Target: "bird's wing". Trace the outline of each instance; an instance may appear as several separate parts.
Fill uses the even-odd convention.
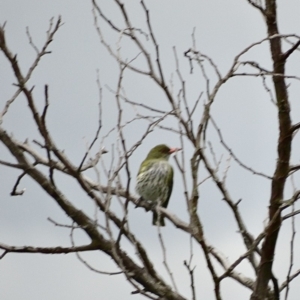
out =
[[[173,172],[174,174],[172,166],[170,165],[169,175],[167,177],[166,183],[168,186],[169,187],[168,194],[166,199],[162,204],[163,207],[167,208],[170,197],[172,192],[173,186]]]

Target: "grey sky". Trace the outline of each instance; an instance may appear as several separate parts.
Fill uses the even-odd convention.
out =
[[[118,66],[100,42],[93,24],[92,4],[88,1],[54,0],[36,1],[32,0],[22,1],[0,0],[0,23],[7,21],[6,28],[7,43],[13,53],[17,53],[20,65],[26,71],[36,56],[26,37],[26,26],[38,48],[43,44],[50,18],[61,16],[64,23],[50,46],[52,53],[44,57],[30,80],[30,85],[34,85],[34,95],[40,108],[44,103],[44,85],[49,84],[50,104],[48,123],[56,142],[77,165],[82,158],[87,144],[94,136],[98,122],[98,90],[96,82],[98,68],[103,91],[103,125],[102,136],[115,126],[117,118],[115,98],[108,88],[116,90],[118,77]],[[177,0],[159,1],[145,1],[151,13],[153,28],[160,46],[166,80],[176,77],[174,56],[172,47],[176,46],[181,69],[186,79],[190,104],[194,103],[206,83],[198,76],[189,74],[189,65],[182,53],[192,46],[192,32],[195,27],[197,48],[214,59],[223,74],[227,72],[235,56],[250,44],[260,40],[267,35],[261,15],[244,0],[181,1]],[[131,296],[132,287],[127,283],[123,275],[110,276],[100,275],[90,271],[71,254],[54,256],[27,254],[8,254],[0,263],[0,298],[8,300],[97,299],[144,299],[140,295]],[[240,78],[228,83],[220,91],[212,113],[227,142],[243,162],[257,170],[272,176],[276,159],[277,127],[276,110],[262,86],[260,78]],[[22,180],[21,187],[26,187],[26,193],[21,197],[9,197],[18,172],[0,165],[0,242],[13,245],[54,246],[70,244],[68,230],[59,228],[47,221],[48,217],[62,223],[67,222],[65,216],[53,200],[45,196],[42,190],[28,178]],[[217,247],[232,261],[244,252],[244,248],[236,232],[237,228],[231,214],[211,182],[201,188],[201,215],[209,241]],[[233,161],[229,170],[228,185],[232,197],[237,200],[243,199],[240,205],[246,224],[255,236],[262,231],[267,212],[270,183],[266,179],[255,176],[239,168]],[[189,237],[169,225],[163,229],[170,264],[180,291],[190,296],[188,275],[182,261],[189,258]],[[162,264],[162,254],[158,241],[156,229],[151,226],[151,215],[142,210],[130,207],[129,218],[136,234],[145,244],[162,275],[170,281]],[[133,101],[147,103],[164,110],[170,109],[163,93],[148,79],[128,71],[124,83],[128,98]],[[38,136],[25,102],[21,96],[12,106],[3,124],[8,132],[13,132],[16,139],[30,141]],[[162,142],[172,146],[180,146],[180,141],[177,136],[165,131],[157,130],[148,137],[131,158],[132,192],[139,164],[152,146]],[[299,15],[300,4],[298,0],[281,1],[279,3],[279,27],[282,33],[299,33],[300,24]],[[201,250],[194,244],[195,254],[196,276],[199,299],[212,299],[213,287]],[[15,91],[13,75],[7,62],[1,54],[0,59],[0,110]],[[58,184],[65,188],[64,193],[80,208],[92,214],[94,207],[74,183],[64,176]],[[288,262],[288,242],[290,238],[289,224],[281,230],[279,243],[285,241],[285,247],[277,248],[276,255],[281,256],[273,268],[281,281],[286,277]],[[175,186],[170,203],[169,209],[187,222],[187,216],[181,179],[175,170]],[[118,271],[110,258],[102,254],[83,254],[85,258],[96,268],[105,271]],[[145,28],[145,16],[137,0],[126,0],[125,4],[135,26],[139,28]],[[253,49],[245,58],[257,61],[269,68],[271,63],[268,52],[268,43]],[[293,81],[289,89],[293,111],[292,116],[295,123],[300,121],[299,83]],[[125,129],[126,141],[130,146],[137,142],[144,132],[147,124],[140,122]],[[228,279],[224,285],[224,299],[247,299],[250,292],[236,285],[233,291],[231,283]],[[119,12],[112,1],[98,0],[103,9],[119,26],[123,25]],[[122,56],[131,60],[139,52],[126,41],[122,45]],[[300,58],[297,52],[288,66],[288,73],[295,76],[300,68]],[[107,40],[115,48],[119,38],[104,25],[103,32]],[[130,120],[134,114],[133,107],[124,104],[124,120]],[[227,153],[218,145],[215,149],[218,157],[224,153],[222,168],[226,168]],[[112,133],[105,141],[105,147],[111,151],[111,146],[116,140],[116,134]],[[0,144],[0,159],[12,160],[5,149]],[[251,277],[251,270],[242,264],[238,269]],[[299,151],[294,151],[292,163],[299,163]],[[78,234],[76,242],[83,243],[88,239]],[[174,78],[174,95],[178,91],[179,82]],[[293,288],[289,299],[296,300],[297,296]],[[216,133],[212,130],[210,140],[217,141]],[[169,120],[165,124],[177,128],[177,124]],[[300,260],[296,257],[295,269],[300,268]],[[299,136],[293,147],[299,150]],[[137,59],[137,64],[143,68],[143,61]],[[187,157],[191,154],[186,142]],[[285,197],[292,195],[290,187]],[[112,152],[107,155],[108,164]],[[215,79],[210,71],[213,84]]]

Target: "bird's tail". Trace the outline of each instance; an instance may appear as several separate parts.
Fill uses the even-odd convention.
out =
[[[160,215],[159,216],[157,212],[153,212],[153,216],[152,223],[154,226],[161,226],[161,227],[165,226],[164,217]]]

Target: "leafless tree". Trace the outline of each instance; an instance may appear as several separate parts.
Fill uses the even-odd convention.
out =
[[[214,285],[215,299],[222,300],[222,282],[228,278],[251,291],[251,300],[279,299],[281,294],[288,300],[290,284],[300,273],[300,269],[293,272],[293,256],[297,254],[293,247],[296,230],[294,224],[292,230],[290,267],[285,282],[279,282],[272,269],[275,259],[274,255],[280,229],[286,220],[294,220],[300,211],[295,209],[295,204],[300,195],[300,191],[295,183],[293,196],[289,199],[283,198],[287,180],[299,171],[300,166],[291,164],[292,142],[300,127],[300,123],[292,123],[287,81],[299,82],[300,77],[286,73],[287,60],[299,49],[300,36],[294,34],[281,34],[278,29],[276,0],[259,1],[247,0],[250,9],[255,9],[264,19],[267,30],[266,37],[250,45],[236,55],[225,75],[222,74],[214,60],[197,48],[194,33],[191,38],[193,44],[183,53],[178,53],[174,46],[174,70],[181,87],[176,91],[166,78],[160,51],[160,47],[151,23],[151,15],[144,1],[140,2],[145,20],[146,30],[136,27],[131,20],[126,7],[120,0],[113,1],[120,10],[124,26],[120,25],[102,9],[100,1],[92,0],[95,28],[102,44],[119,65],[118,87],[113,91],[117,106],[118,120],[116,126],[105,136],[102,130],[102,87],[98,79],[99,97],[99,126],[80,163],[75,165],[54,140],[47,125],[47,114],[50,103],[49,88],[44,86],[44,105],[42,110],[38,109],[33,88],[28,82],[41,59],[50,52],[49,48],[62,23],[60,18],[51,20],[45,44],[39,50],[28,31],[29,42],[36,52],[36,57],[27,71],[21,69],[17,56],[6,40],[4,24],[0,29],[0,50],[10,65],[16,80],[16,91],[1,109],[0,139],[15,161],[0,160],[1,165],[21,171],[11,192],[11,196],[22,196],[25,191],[19,189],[20,183],[25,176],[29,176],[55,201],[71,220],[71,225],[61,224],[49,218],[54,225],[68,228],[71,233],[71,247],[37,247],[0,244],[2,250],[1,259],[10,253],[43,253],[47,254],[76,253],[81,261],[94,271],[106,274],[124,274],[127,280],[133,287],[133,294],[141,294],[150,299],[196,299],[198,281],[195,277],[191,251],[190,260],[184,261],[190,281],[191,295],[183,295],[178,291],[175,280],[167,259],[165,244],[159,227],[158,234],[164,255],[164,264],[169,275],[171,284],[162,277],[145,247],[136,236],[128,218],[129,207],[139,203],[131,185],[132,172],[129,160],[152,131],[163,130],[177,135],[183,151],[175,156],[177,171],[181,173],[184,190],[177,197],[184,197],[189,217],[188,223],[167,209],[150,207],[146,202],[139,205],[147,211],[157,209],[180,231],[184,232],[201,249]],[[227,142],[211,111],[221,87],[240,77],[259,77],[272,106],[276,107],[279,127],[274,129],[278,131],[277,158],[272,175],[256,170],[241,160]],[[271,188],[269,199],[268,217],[263,231],[257,237],[249,231],[240,210],[240,201],[233,198],[227,185],[226,180],[230,166],[230,159],[224,165],[214,152],[219,145],[223,147],[224,153],[241,168],[270,182]],[[245,249],[235,260],[230,261],[210,242],[199,212],[200,187],[209,181],[215,185],[211,187],[218,190],[232,214]],[[163,93],[169,109],[165,110],[142,102],[135,102],[126,96],[123,81],[129,71],[151,80]],[[30,136],[22,143],[6,131],[5,118],[10,112],[11,105],[18,102],[21,94],[25,97],[40,138],[32,140]],[[93,217],[76,207],[56,182],[59,172],[72,178],[95,204],[97,211]],[[101,251],[111,258],[119,268],[119,272],[113,273],[97,270],[79,255],[86,251]],[[179,55],[184,58],[192,73],[206,83],[204,90],[199,90],[199,99],[188,99],[186,82],[180,68]],[[249,51],[268,43],[273,66],[269,69],[257,61],[244,58]],[[143,135],[138,137],[134,146],[127,146],[125,130],[128,125],[141,120],[148,124]],[[85,245],[76,245],[73,236],[75,230],[84,231],[91,241]],[[119,36],[116,47],[106,40],[102,29],[104,25]],[[129,121],[123,121],[123,104],[130,104],[135,110],[135,116]],[[237,267],[243,262],[248,264],[255,275],[251,278],[237,271]],[[133,56],[127,59],[122,53],[122,40],[131,43]],[[106,138],[113,130],[119,136],[114,149],[106,144]],[[89,170],[94,170],[97,179],[93,180],[86,175]],[[169,119],[176,120],[177,127],[166,125]],[[127,251],[124,240],[133,247],[134,253]],[[212,132],[218,136],[212,144],[210,137]],[[192,155],[187,158],[186,149],[192,147]],[[96,155],[90,153],[101,141]],[[291,213],[285,213],[286,209],[292,207]],[[283,51],[283,42],[289,47]],[[138,59],[143,60],[143,64],[136,63]],[[208,174],[204,179],[201,174]],[[111,160],[106,159],[110,153]]]

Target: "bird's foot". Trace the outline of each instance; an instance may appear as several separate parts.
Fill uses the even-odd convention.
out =
[[[139,207],[142,201],[143,201],[145,200],[141,197],[140,197],[137,202],[135,208]]]
[[[159,205],[155,202],[151,202],[150,204],[149,202],[149,210],[153,210],[152,211],[155,209],[157,209],[155,208]]]
[[[140,197],[137,202],[135,208],[140,207],[144,207],[147,212],[151,210],[154,210],[157,204],[157,203],[150,201],[145,200],[143,197]]]

